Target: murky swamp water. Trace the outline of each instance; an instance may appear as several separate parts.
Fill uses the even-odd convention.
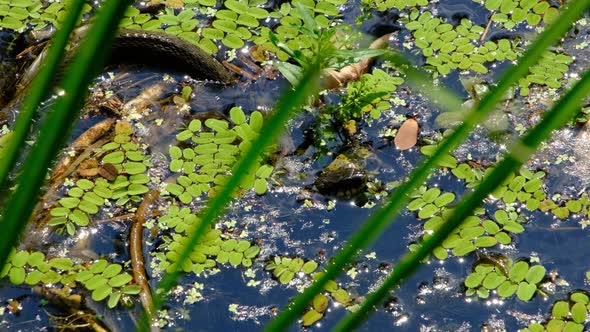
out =
[[[320,142],[317,124],[320,105],[307,109],[290,121],[287,133],[279,145],[285,151],[277,160],[265,194],[259,195],[250,190],[232,204],[218,226],[224,240],[233,238],[250,241],[261,249],[249,267],[220,263],[200,274],[189,273],[183,276],[159,317],[163,329],[195,331],[230,330],[257,331],[294,297],[310,280],[310,276],[300,272],[285,284],[265,268],[276,256],[316,261],[321,267],[383,202],[396,181],[401,181],[424,156],[419,149],[439,140],[445,128],[435,121],[441,112],[413,87],[403,84],[391,95],[391,107],[370,123],[359,122],[359,131],[353,140],[336,139]],[[503,210],[517,214],[524,230],[511,233],[509,243],[477,248],[466,255],[454,255],[450,248],[446,259],[432,258],[400,288],[396,289],[360,330],[439,331],[480,331],[485,326],[492,326],[488,331],[516,331],[532,323],[548,320],[554,301],[567,298],[573,290],[588,290],[588,216],[574,208],[565,215],[556,208],[583,197],[590,183],[589,138],[583,139],[584,128],[579,124],[558,131],[527,166],[528,170],[545,172],[541,190],[547,196],[538,200],[555,202],[556,206],[545,209],[524,207],[528,198],[511,200],[505,197],[486,201],[480,220],[497,220],[496,211]],[[252,111],[271,112],[278,97],[290,84],[282,78],[243,79],[230,86],[192,81],[181,76],[143,67],[114,69],[100,78],[91,95],[111,90],[124,105],[147,88],[159,84],[163,90],[142,113],[127,116],[134,129],[134,140],[149,157],[150,189],[161,189],[179,177],[170,170],[170,146],[180,145],[176,137],[193,119],[214,113],[219,119],[229,119],[232,107],[241,107],[248,116]],[[501,130],[492,137],[485,125],[478,128],[453,155],[456,165],[438,169],[425,184],[425,189],[437,188],[457,196],[448,206],[455,204],[467,190],[465,181],[451,171],[461,164],[469,164],[469,170],[490,167],[505,152],[511,140],[533,125],[562,91],[538,86],[526,98],[518,95],[504,103],[499,121]],[[109,206],[91,216],[95,223],[77,228],[74,237],[31,226],[21,249],[44,251],[47,257],[65,256],[79,262],[105,258],[110,262],[124,264],[130,260],[128,240],[130,221],[117,220],[116,216],[136,212],[139,202],[125,207]],[[424,223],[439,215],[446,207],[422,219],[417,211],[404,211],[379,239],[353,262],[337,281],[350,297],[349,310],[380,283],[400,257],[425,234]],[[538,292],[527,302],[514,295],[503,298],[492,289],[487,298],[478,293],[469,294],[464,282],[481,258],[494,254],[541,265],[547,270]],[[0,330],[57,330],[63,314],[24,283],[15,287],[5,278],[0,293]],[[361,146],[370,151],[364,162],[371,183],[386,188],[377,195],[372,190],[362,199],[344,199],[318,193],[314,186],[318,174],[339,154]],[[403,20],[397,21],[401,11],[391,9],[384,12],[361,10],[360,3],[349,3],[341,7],[342,22],[352,24],[364,14],[360,30],[374,36],[394,32],[390,47],[402,49],[422,66],[426,61]],[[473,1],[441,1],[422,8],[455,25],[466,17],[474,25],[487,26],[491,12]],[[133,297],[131,308],[108,309],[105,302],[91,300],[88,291],[80,290],[88,304],[114,330],[126,331],[133,328],[140,314],[140,302]],[[588,67],[588,47],[580,46],[588,41],[587,26],[577,23],[580,32],[565,37],[558,51],[575,56],[562,86],[567,86]],[[485,74],[456,70],[436,78],[436,83],[450,88],[467,100],[471,98],[461,81],[473,79],[486,85],[494,82],[508,66],[500,60]],[[170,229],[151,236],[148,230],[144,231],[146,264],[152,288],[161,277],[161,257],[149,253],[165,252],[172,236]],[[399,127],[408,116],[415,118],[420,126],[417,147],[399,152],[388,132]],[[322,319],[308,328],[296,326],[291,330],[328,331],[349,311],[332,297]],[[112,115],[89,105],[72,133],[72,141],[89,128]],[[530,39],[535,28],[524,27],[509,31],[493,24],[487,39]],[[189,207],[197,212],[207,196],[201,196],[184,205],[168,195],[156,202],[164,215],[171,203]],[[188,102],[159,99],[180,94],[182,86],[192,86],[193,94]],[[326,102],[338,103],[342,93],[331,92],[323,98]],[[60,198],[73,184],[66,184],[55,191]],[[147,221],[157,225],[157,216]],[[79,179],[74,172],[70,181]]]

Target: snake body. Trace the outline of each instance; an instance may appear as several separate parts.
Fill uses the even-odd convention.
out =
[[[107,62],[106,68],[121,64],[140,64],[154,66],[163,70],[187,74],[195,79],[216,81],[224,83],[230,81],[230,75],[220,63],[200,48],[178,37],[163,32],[126,29],[120,29],[116,37]],[[12,117],[9,113],[11,108],[5,106],[18,104],[25,88],[26,88],[39,69],[47,51],[47,46],[33,60],[29,59],[0,67],[0,109],[0,125],[10,121]],[[87,25],[77,29],[73,34],[71,51],[67,52],[63,63],[54,79],[54,85],[58,83],[63,75],[63,71],[72,57],[78,43],[87,31]]]

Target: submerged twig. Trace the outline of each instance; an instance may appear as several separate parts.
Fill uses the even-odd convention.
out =
[[[480,42],[484,42],[484,41],[486,38],[490,28],[493,21],[493,18],[495,14],[495,10],[493,11],[492,12],[490,18],[482,35],[480,39]]]
[[[107,332],[111,330],[100,322],[101,321],[96,320],[96,313],[92,312],[82,304],[82,297],[78,294],[66,294],[64,289],[50,288],[43,286],[34,286],[32,291],[58,308],[69,315],[64,317],[53,316],[49,314],[52,317],[64,320],[66,323],[60,328],[65,329],[84,327],[89,328],[97,332]],[[74,325],[73,322],[81,321],[84,323]]]
[[[256,77],[252,74],[245,70],[244,70],[236,65],[228,62],[226,61],[221,61],[224,66],[224,67],[233,72],[237,74],[245,77],[250,80],[256,80]]]
[[[130,254],[134,280],[141,289],[139,296],[143,307],[150,321],[154,316],[154,307],[149,282],[145,271],[143,253],[143,226],[145,219],[151,215],[151,211],[150,207],[159,196],[159,191],[153,190],[144,195],[142,202],[137,210],[136,216],[132,225],[130,233]]]
[[[84,150],[99,139],[109,131],[116,122],[115,118],[107,118],[87,130],[82,134],[70,145],[69,150],[74,151],[76,155],[72,156],[66,156],[57,164],[53,173],[50,179],[51,182],[58,182],[67,176],[65,174],[71,164],[75,159],[79,152]]]

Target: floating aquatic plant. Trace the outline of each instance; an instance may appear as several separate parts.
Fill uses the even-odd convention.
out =
[[[253,264],[253,261],[261,249],[256,245],[252,245],[249,241],[236,239],[232,238],[228,239],[224,238],[221,231],[217,229],[209,228],[201,240],[199,244],[195,247],[190,256],[190,261],[185,261],[182,267],[184,272],[189,273],[202,274],[205,270],[215,268],[218,264],[223,265],[228,263],[234,267],[240,266],[249,267]],[[161,271],[168,271],[172,269],[173,263],[177,262],[180,253],[184,248],[187,241],[187,231],[200,222],[197,216],[191,212],[189,208],[185,207],[181,208],[175,205],[169,207],[167,214],[159,218],[157,222],[158,227],[164,231],[171,230],[170,237],[166,237],[165,243],[160,246],[161,251],[152,254],[159,260],[158,269]]]
[[[55,207],[50,210],[51,219],[47,223],[51,226],[65,227],[66,233],[74,235],[76,226],[84,227],[90,223],[92,215],[99,213],[99,208],[105,206],[109,200],[114,200],[117,205],[124,205],[131,200],[135,202],[140,202],[140,195],[147,193],[150,189],[146,186],[151,180],[146,174],[148,166],[152,166],[148,158],[135,142],[131,140],[133,132],[130,122],[119,122],[115,127],[115,135],[112,142],[106,143],[101,147],[98,153],[103,156],[100,160],[100,165],[109,165],[108,169],[112,168],[112,174],[108,174],[108,170],[101,171],[97,168],[83,170],[94,176],[99,174],[99,177],[91,179],[82,178],[76,181],[75,185],[67,190],[67,196],[59,199]]]
[[[446,75],[452,70],[456,69],[472,71],[478,73],[487,73],[488,69],[484,64],[488,62],[497,62],[507,60],[515,61],[518,56],[515,46],[509,39],[501,39],[497,41],[487,41],[481,45],[476,43],[484,32],[485,27],[474,25],[467,19],[462,19],[460,24],[455,26],[427,11],[422,12],[414,10],[410,13],[405,28],[411,30],[414,38],[414,43],[426,58],[426,63],[442,75]]]
[[[272,272],[273,276],[278,279],[281,284],[288,284],[298,275],[310,276],[314,279],[320,277],[321,273],[314,273],[319,265],[313,260],[305,261],[301,258],[280,257],[276,256],[266,265],[265,269]],[[339,286],[335,281],[329,281],[324,288],[326,294],[319,294],[314,297],[310,308],[302,317],[302,326],[308,326],[313,325],[323,317],[329,303],[329,297],[344,306],[349,307],[352,303],[351,297],[347,291]]]
[[[25,283],[29,285],[44,284],[61,284],[70,287],[75,287],[78,283],[91,292],[92,299],[96,301],[107,300],[108,308],[113,308],[117,306],[122,298],[126,296],[139,294],[140,288],[132,283],[134,277],[123,271],[122,264],[110,263],[103,258],[90,264],[77,264],[69,258],[59,257],[48,259],[43,252],[35,251],[13,251],[8,262],[0,273],[0,278],[8,277],[11,283],[18,285]]]
[[[186,205],[204,192],[212,196],[231,174],[231,169],[243,151],[247,150],[253,140],[258,136],[263,124],[263,117],[261,113],[256,111],[251,114],[248,122],[244,113],[238,106],[230,109],[231,127],[229,122],[212,118],[205,121],[203,129],[201,120],[192,120],[185,130],[181,131],[176,137],[179,142],[193,142],[188,146],[182,149],[177,146],[172,146],[169,150],[171,160],[169,169],[173,172],[184,173],[176,179],[176,183],[171,183],[166,186],[166,190]],[[274,168],[266,163],[262,155],[257,164],[241,183],[241,190],[248,190],[253,189],[257,194],[262,195],[267,191],[268,185],[267,181]]]
[[[428,0],[362,0],[361,3],[364,6],[369,9],[375,9],[379,11],[384,11],[392,9],[396,9],[401,10],[409,7],[426,6],[431,2]]]
[[[568,299],[556,301],[553,305],[550,318],[544,322],[540,323],[540,322],[533,323],[523,329],[520,329],[519,332],[534,332],[555,331],[576,332],[580,332],[584,330],[584,324],[587,319],[588,311],[590,308],[590,301],[587,293],[580,291],[572,292]]]
[[[510,297],[516,294],[521,301],[529,301],[539,290],[540,284],[545,276],[546,270],[542,265],[531,265],[525,261],[518,261],[513,263],[508,259],[504,267],[502,264],[481,263],[476,265],[473,272],[465,279],[464,283],[467,288],[466,296],[476,295],[481,298],[488,298],[491,291],[495,290],[498,296],[505,298]]]
[[[536,26],[542,22],[547,23],[553,22],[559,15],[559,9],[551,5],[549,1],[539,0],[472,0],[475,2],[483,4],[487,10],[494,11],[491,20],[503,25],[507,29],[512,29],[517,25],[525,22],[530,26]]]

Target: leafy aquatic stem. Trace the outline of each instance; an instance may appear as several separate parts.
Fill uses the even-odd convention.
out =
[[[154,300],[155,311],[159,309],[162,305],[165,295],[175,284],[181,272],[181,268],[209,226],[214,224],[218,217],[223,214],[227,205],[232,200],[232,195],[241,182],[243,177],[252,169],[260,155],[262,155],[266,148],[273,144],[282,132],[286,123],[308,100],[318,89],[320,70],[320,65],[316,62],[308,67],[299,83],[293,90],[283,93],[275,107],[275,111],[264,123],[261,133],[252,143],[250,147],[235,165],[232,171],[232,175],[219,192],[211,198],[200,215],[200,222],[189,232],[190,236],[174,267],[172,272],[165,274],[158,286]],[[139,327],[140,330],[147,330],[145,315]]]
[[[0,163],[0,190],[6,186],[7,180],[11,170],[15,167],[21,147],[25,146],[24,142],[29,132],[33,118],[40,104],[48,95],[51,90],[53,80],[56,73],[59,69],[62,59],[65,53],[69,36],[75,27],[78,19],[83,9],[84,1],[71,1],[69,7],[61,28],[56,33],[53,38],[43,65],[40,69],[36,76],[32,81],[20,108],[19,115],[15,122],[12,135],[8,143],[3,152],[3,157]],[[8,107],[16,105],[9,104]]]
[[[352,236],[344,247],[333,258],[331,263],[326,267],[322,276],[299,295],[272,321],[264,328],[268,332],[276,332],[284,330],[287,326],[300,317],[314,297],[321,292],[325,284],[336,277],[347,263],[351,261],[360,251],[369,245],[389,226],[408,200],[410,194],[426,180],[441,158],[453,150],[468,136],[470,132],[478,123],[482,122],[489,113],[493,111],[508,89],[516,83],[521,78],[528,74],[529,70],[538,60],[546,49],[558,40],[582,14],[590,4],[590,0],[571,1],[556,21],[539,35],[535,41],[519,60],[517,64],[507,69],[502,76],[497,86],[484,96],[478,105],[467,114],[462,124],[456,127],[451,135],[442,140],[435,150],[431,157],[422,162],[410,175],[409,179],[405,182],[391,195],[387,204],[380,209],[362,225],[360,229]],[[435,94],[431,91],[429,95]]]
[[[466,218],[470,216],[486,197],[505,181],[508,176],[518,170],[536,151],[541,143],[549,137],[552,131],[560,128],[567,124],[579,110],[581,102],[590,92],[590,71],[589,69],[567,94],[561,98],[535,127],[524,137],[513,145],[511,149],[504,159],[495,166],[490,174],[485,177],[475,191],[461,201],[447,221],[427,240],[423,242],[417,251],[406,255],[399,263],[395,265],[391,274],[376,291],[368,295],[359,309],[342,319],[334,331],[350,331],[359,326],[371,312],[373,308],[386,299],[390,290],[398,285],[421,266],[421,261],[430,255],[434,249],[440,245]]]
[[[11,250],[16,244],[36,204],[31,203],[36,201],[51,163],[67,139],[70,130],[83,104],[89,85],[97,72],[103,68],[109,46],[115,38],[115,33],[120,20],[131,1],[127,0],[108,0],[103,4],[95,21],[78,50],[67,70],[66,75],[59,86],[64,91],[63,95],[57,98],[41,129],[35,144],[26,159],[22,169],[22,173],[18,179],[18,188],[5,204],[0,223],[3,239],[0,243],[0,266],[4,266]]]

